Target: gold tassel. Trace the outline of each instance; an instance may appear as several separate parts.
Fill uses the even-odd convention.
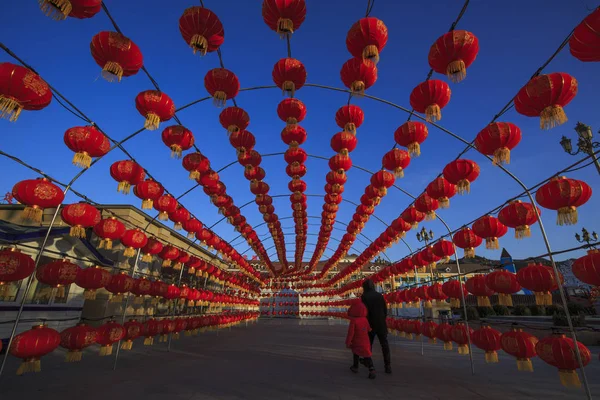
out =
[[[356,130],[357,128],[355,124],[351,122],[345,123],[344,130],[353,134],[356,134]]]
[[[279,18],[277,24],[277,33],[282,37],[289,33],[293,33],[293,22],[291,19],[287,18]]]
[[[129,258],[135,256],[135,249],[132,247],[127,247],[123,252],[123,256],[127,258]]]
[[[180,333],[178,332],[176,333],[175,333],[172,335],[174,340],[179,340],[180,338]]]
[[[532,363],[530,359],[517,359],[517,366],[519,371],[529,372],[533,372],[533,367]]]
[[[436,338],[434,337],[430,337],[432,338],[429,338],[428,342],[431,344],[436,344],[437,342]]]
[[[568,120],[566,115],[562,107],[558,105],[554,105],[544,108],[540,115],[540,128],[543,130],[547,130],[563,124]]]
[[[171,267],[172,261],[168,259],[164,259],[162,263],[162,267]]]
[[[351,85],[351,90],[352,94],[361,97],[363,97],[365,93],[365,83],[362,81],[353,81]]]
[[[409,144],[407,148],[409,153],[410,157],[416,157],[420,156],[421,152],[420,148],[420,144],[417,142],[413,142]]]
[[[161,121],[159,116],[151,112],[149,112],[146,116],[145,124],[144,127],[148,130],[157,130],[159,127]]]
[[[213,96],[213,103],[215,106],[220,108],[225,106],[227,98],[227,96],[225,92],[221,91],[216,91]]]
[[[195,55],[198,51],[202,57],[203,56],[206,55],[208,47],[208,43],[206,38],[204,36],[197,34],[195,34],[191,39],[189,44],[192,49]]]
[[[58,298],[64,298],[66,295],[65,287],[61,285],[60,285],[56,287],[56,292],[55,297]]]
[[[191,170],[189,174],[189,179],[194,180],[196,180],[200,178],[200,172],[196,170]]]
[[[65,20],[72,10],[72,6],[69,0],[38,0],[39,5],[42,12],[47,16],[57,21]]]
[[[87,152],[76,152],[74,156],[72,162],[73,165],[86,169],[90,167],[92,159],[88,154]]]
[[[184,335],[189,337],[190,336],[192,335],[192,331],[190,331],[186,330],[185,332],[184,330]]]
[[[27,206],[23,211],[22,218],[28,220],[39,223],[43,222],[42,221],[42,215],[44,214],[44,210],[43,210],[37,206],[33,205],[35,206]]]
[[[461,303],[460,299],[456,298],[451,298],[451,308],[459,308],[461,307]]]
[[[153,345],[154,338],[152,337],[146,337],[144,340],[143,344],[146,346],[150,346]]]
[[[293,97],[295,93],[295,84],[291,81],[284,81],[282,85],[282,90],[284,95],[286,95],[286,94],[291,97]]]
[[[131,185],[129,182],[125,181],[121,181],[120,183],[119,181],[117,192],[120,192],[126,195],[130,193]]]
[[[173,265],[173,269],[178,271],[181,270],[182,266],[183,265],[179,262],[177,262]]]
[[[576,207],[572,206],[564,207],[558,210],[557,221],[557,225],[563,226],[564,225],[575,225],[578,221],[578,212]]]
[[[132,341],[130,340],[126,340],[121,343],[121,349],[124,350],[131,350],[132,348]]]
[[[475,256],[475,248],[468,248],[464,249],[464,258],[474,258]]]
[[[363,50],[362,54],[362,58],[365,60],[369,60],[376,64],[379,62],[379,54],[377,46],[373,45],[367,45]]]
[[[108,356],[112,354],[112,344],[110,345],[102,345],[100,349],[99,354],[101,356]]]
[[[152,262],[152,255],[150,254],[144,254],[142,257],[142,261],[145,262]]]
[[[522,226],[518,226],[515,230],[515,238],[519,240],[531,236],[531,231],[529,226],[528,225],[524,225]]]
[[[424,304],[424,308],[430,309],[432,308],[432,304],[431,300],[427,300]]]
[[[66,353],[65,358],[65,362],[80,362],[82,359],[82,351],[80,350],[70,350]]]
[[[402,331],[400,331],[398,335],[398,336],[402,338],[406,338],[406,333]]]
[[[19,376],[29,372],[40,372],[41,368],[41,365],[40,360],[31,359],[27,359],[22,362],[17,370],[16,374]]]
[[[134,303],[135,304],[142,304],[144,300],[143,296],[135,296]]]
[[[187,237],[187,238],[192,239],[195,237],[195,233],[193,232],[188,232]]]
[[[22,110],[22,106],[15,100],[8,98],[0,96],[0,118],[7,119],[11,122],[15,122],[18,118]]]
[[[510,151],[511,150],[506,147],[502,147],[494,151],[493,158],[493,165],[497,166],[501,165],[510,164]]]
[[[406,336],[407,339],[412,340],[413,340],[414,337],[412,333],[407,333]]]
[[[464,344],[459,344],[458,349],[458,354],[463,355],[469,355],[470,352],[469,349],[468,345]]]
[[[577,371],[573,370],[559,370],[559,375],[561,384],[566,387],[575,387],[580,388],[581,384]]]
[[[441,120],[441,110],[438,104],[433,103],[435,104],[430,105],[427,107],[425,112],[426,116],[426,121],[429,122],[435,122]]]
[[[477,298],[477,303],[479,307],[491,307],[491,305],[489,297],[479,296]]]
[[[470,193],[470,181],[469,181],[466,179],[461,179],[463,180],[459,180],[456,186],[457,186],[457,191],[459,195],[462,195]]]
[[[499,304],[502,305],[509,307],[512,307],[513,305],[512,297],[510,294],[498,293]]]
[[[142,202],[142,209],[152,209],[153,207],[153,200],[151,199],[144,199]]]
[[[110,300],[111,303],[119,303],[123,301],[123,295],[121,294],[113,294],[113,295]]]
[[[449,351],[453,350],[453,346],[452,342],[451,342],[447,341],[449,342],[444,342],[444,350]]]
[[[489,237],[491,238],[486,238],[486,249],[495,250],[499,249],[499,243],[498,238],[494,237]]]
[[[550,306],[553,304],[553,300],[552,295],[550,292],[546,292],[548,293],[545,293],[543,298],[544,302],[543,306],[544,305],[546,306]]]
[[[101,75],[106,81],[110,82],[121,81],[124,71],[122,67],[117,63],[113,61],[108,61],[104,66]]]
[[[71,226],[69,234],[71,237],[84,238],[86,237],[85,228],[84,229],[81,225]]]
[[[485,355],[485,359],[486,363],[498,363],[499,361],[498,359],[498,355],[496,351],[486,351]]]
[[[449,208],[450,204],[449,198],[444,196],[437,199],[438,200],[439,208],[444,209],[445,209]]]
[[[84,299],[87,300],[95,300],[97,294],[95,289],[85,289],[84,292]]]
[[[428,221],[432,221],[436,219],[436,212],[434,211],[428,211],[426,214],[426,220]]]
[[[466,68],[465,64],[463,60],[460,59],[450,62],[447,67],[446,72],[447,77],[453,82],[456,83],[461,82],[466,76]]]
[[[161,211],[158,216],[158,219],[162,221],[167,221],[168,219],[168,213],[165,211]]]
[[[171,158],[174,158],[181,159],[183,150],[181,147],[181,146],[175,144],[175,145],[170,146],[171,152]]]

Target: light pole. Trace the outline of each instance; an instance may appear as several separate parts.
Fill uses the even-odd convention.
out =
[[[600,163],[595,154],[595,149],[600,147],[600,143],[592,141],[593,135],[592,128],[578,121],[574,130],[578,133],[577,151],[573,151],[573,148],[571,140],[565,136],[562,137],[560,144],[565,152],[571,155],[576,155],[581,152],[591,156],[598,172],[600,175]]]
[[[581,233],[582,231],[581,235],[577,232],[575,235],[576,240],[581,243],[587,243],[589,247],[590,246],[594,243],[598,241],[598,234],[594,231],[590,234],[588,230],[586,228],[582,228]]]
[[[421,230],[421,231],[416,234],[417,240],[420,242],[425,242],[426,246],[428,246],[429,242],[434,239],[434,234],[432,230],[427,231],[423,226]]]

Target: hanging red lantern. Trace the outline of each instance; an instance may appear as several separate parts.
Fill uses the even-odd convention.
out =
[[[575,29],[569,41],[570,52],[573,56],[581,61],[588,62],[595,62],[600,61],[600,39],[598,33],[600,30],[600,11],[597,7],[593,12],[588,15]]]
[[[302,121],[306,116],[306,107],[303,102],[297,99],[292,98],[288,98],[282,100],[277,106],[277,114],[282,121],[286,123],[288,127],[293,126]]]
[[[30,256],[22,253],[17,248],[5,248],[0,250],[0,298],[2,298],[9,293],[7,293],[8,287],[4,285],[7,282],[17,282],[30,276],[35,271],[35,262]]]
[[[79,362],[82,358],[82,350],[87,347],[95,343],[97,338],[97,333],[96,329],[84,323],[80,323],[75,326],[63,330],[60,334],[60,346],[68,350],[65,356],[65,362]]]
[[[262,162],[262,158],[260,154],[254,150],[250,150],[252,151],[238,154],[238,162],[247,169],[250,168],[259,166]]]
[[[224,43],[224,29],[222,24],[218,17],[210,10],[201,6],[194,6],[186,9],[179,20],[179,29],[182,36],[185,41],[192,49],[195,55],[198,51],[202,57],[208,52],[214,52]]]
[[[166,194],[159,197],[154,202],[153,206],[158,212],[159,210],[158,220],[164,221],[168,220],[170,214],[174,212],[178,208],[178,203],[176,199],[170,194]]]
[[[347,155],[355,149],[357,145],[357,139],[356,135],[346,131],[341,131],[332,136],[330,143],[331,148],[337,153],[344,155]]]
[[[8,350],[12,356],[23,359],[23,361],[17,370],[17,375],[21,375],[28,372],[41,372],[41,357],[50,353],[56,349],[59,345],[61,340],[60,335],[56,330],[49,328],[45,325],[35,325],[32,329],[19,334],[15,336]]]
[[[135,101],[138,112],[146,119],[145,121],[144,128],[151,130],[155,130],[159,128],[160,122],[164,122],[170,120],[175,114],[175,106],[171,98],[164,93],[157,90],[147,90],[139,93],[136,97]]]
[[[399,217],[392,222],[391,226],[399,235],[399,237],[403,237],[405,232],[407,232],[412,228],[411,224],[406,221],[403,218]]]
[[[297,192],[301,193],[306,191],[307,187],[306,183],[302,180],[296,180],[296,179],[291,181],[288,185],[289,190],[292,192],[297,193]]]
[[[249,168],[244,170],[244,175],[246,179],[250,181],[255,180],[260,181],[258,180],[262,180],[266,177],[266,173],[263,168],[259,167],[251,167]],[[217,201],[212,202],[218,207],[220,207],[220,206]],[[224,197],[222,198],[226,199],[229,197]]]
[[[470,339],[472,336],[474,331],[471,327],[467,327],[464,323],[460,322],[453,326],[450,332],[451,337],[454,342],[458,344],[458,354],[464,355],[468,355],[470,352]]]
[[[576,96],[578,89],[578,83],[576,79],[570,75],[565,73],[552,73],[550,74],[538,75],[533,78],[522,88],[514,99],[515,110],[520,114],[531,117],[540,117],[540,129],[551,129],[566,122],[567,118],[563,108]]]
[[[552,305],[553,301],[551,292],[558,289],[563,283],[564,279],[562,275],[559,275],[560,282],[557,281],[553,268],[551,267],[540,264],[531,263],[517,272],[517,279],[519,284],[524,288],[534,292],[537,305]]]
[[[89,300],[95,300],[96,296],[97,290],[106,287],[110,282],[111,276],[110,272],[96,265],[91,267],[78,269],[76,274],[75,283],[78,286],[84,288],[84,299]]]
[[[232,72],[224,68],[216,68],[207,72],[204,79],[204,84],[206,89],[213,99],[214,103],[217,107],[224,107],[227,100],[235,98],[239,92],[240,84],[236,75]]]
[[[474,62],[479,50],[479,45],[477,37],[473,33],[463,30],[452,30],[437,39],[435,43],[431,46],[428,57],[430,67],[436,72],[447,75],[450,80],[456,83],[462,81],[466,76],[466,69]]]
[[[453,347],[452,342],[451,332],[452,330],[452,326],[444,322],[437,326],[435,335],[439,339],[444,343],[444,350],[452,350]]]
[[[374,173],[371,177],[370,182],[372,186],[380,191],[382,197],[387,194],[387,189],[393,186],[395,181],[395,178],[393,174],[385,170],[381,170]]]
[[[59,187],[45,178],[37,178],[39,179],[25,180],[21,181],[14,185],[12,192],[12,196],[20,203],[25,205],[25,208],[21,215],[23,219],[30,220],[41,224],[44,209],[49,208],[56,208],[64,201],[64,193]]]
[[[340,173],[343,171],[348,171],[352,166],[352,160],[348,155],[337,154],[329,159],[329,168],[334,171]]]
[[[142,209],[152,209],[155,200],[164,194],[164,188],[161,184],[157,182],[152,179],[147,179],[137,184],[134,188],[134,195],[141,199],[142,199]]]
[[[227,107],[220,113],[219,118],[221,124],[230,134],[237,131],[244,130],[249,126],[250,118],[247,112],[243,109],[234,105],[233,107]]]
[[[467,280],[465,285],[468,291],[473,295],[477,296],[477,305],[480,307],[491,307],[489,296],[493,296],[495,292],[487,286],[486,281],[486,275],[475,275]]]
[[[354,58],[349,60],[343,65],[340,73],[341,79],[345,86],[349,88],[352,93],[359,96],[364,95],[365,90],[371,87],[377,81],[377,68],[374,63],[368,60],[363,60],[359,58]]]
[[[513,305],[511,294],[516,293],[522,289],[517,279],[517,275],[506,270],[500,269],[502,270],[497,270],[486,275],[486,285],[492,290],[498,293],[498,303],[505,306],[512,307]]]
[[[459,194],[470,193],[470,183],[476,180],[480,173],[480,167],[473,161],[465,159],[458,159],[447,164],[443,171],[444,178],[450,183],[455,185]]]
[[[259,181],[255,182],[251,182],[250,187],[251,192],[255,195],[263,195],[268,193],[270,188],[268,184],[262,181]]]
[[[401,218],[408,223],[410,223],[413,229],[417,228],[419,223],[425,219],[425,214],[419,211],[413,206],[411,206],[404,210],[401,215]]]
[[[181,230],[184,222],[190,220],[191,216],[190,212],[182,206],[178,205],[176,209],[169,214],[169,218],[174,224],[174,230]]]
[[[180,255],[180,251],[176,247],[169,245],[163,247],[163,249],[159,255],[159,257],[163,259],[162,267],[170,267],[172,263],[172,261],[176,260],[179,256]]]
[[[475,140],[475,146],[479,152],[485,155],[493,156],[493,165],[510,164],[510,151],[518,145],[521,140],[522,135],[519,127],[512,123],[506,122],[493,122],[488,125],[482,130],[478,134]]]
[[[600,286],[600,251],[596,249],[590,249],[585,256],[579,258],[572,264],[572,272],[580,281],[593,286]],[[0,276],[0,281],[3,280]]]
[[[47,16],[57,21],[64,20],[68,17],[83,19],[90,18],[97,14],[102,8],[102,0],[40,0],[39,5],[42,12]]]
[[[306,15],[306,7],[305,0],[263,0],[262,9],[262,15],[265,22],[269,27],[280,35],[287,35],[291,34],[299,28],[305,19]]]
[[[281,133],[281,137],[282,141],[292,147],[296,147],[305,142],[307,137],[307,134],[305,129],[298,125],[294,125],[292,126],[287,126],[283,129]]]
[[[360,127],[364,121],[364,113],[360,107],[355,105],[345,105],[338,109],[335,116],[336,124],[345,131],[355,134],[356,133],[356,129]]]
[[[121,325],[114,321],[110,321],[97,328],[97,343],[101,345],[99,356],[107,356],[112,354],[113,344],[118,342],[124,338],[126,334],[125,328]]]
[[[534,209],[534,206],[530,203],[524,203],[519,200],[511,202],[499,211],[498,217],[499,221],[508,227],[515,229],[515,238],[520,239],[531,236],[530,227],[533,224],[537,222],[538,218]],[[541,213],[538,208],[538,214]]]
[[[509,229],[495,217],[488,215],[480,218],[473,223],[472,229],[475,234],[481,238],[486,240],[486,248],[492,250],[499,249],[499,243],[498,239],[506,234]]]
[[[122,77],[128,77],[137,74],[143,66],[143,56],[138,46],[128,38],[119,33],[113,32],[103,31],[94,36],[90,44],[91,53],[95,61],[102,69],[102,77],[110,82],[121,81]]]
[[[451,91],[447,83],[439,80],[430,79],[416,86],[411,93],[410,98],[410,104],[415,111],[426,114],[426,122],[435,122],[441,120],[441,109],[443,108],[449,103],[451,95]]]
[[[121,350],[132,350],[133,340],[139,337],[142,333],[143,328],[143,324],[139,322],[135,319],[131,319],[124,323],[123,327],[125,331],[125,335],[123,338],[124,340],[121,345]]]
[[[453,242],[442,239],[440,239],[433,245],[432,250],[435,255],[441,259],[439,263],[447,263],[450,259],[451,256],[455,254],[455,250]]]
[[[439,205],[438,201],[425,193],[423,193],[415,200],[414,205],[417,211],[425,214],[425,220],[434,220],[436,217],[436,210],[438,209]]]
[[[235,148],[236,148],[237,154],[244,153],[253,149],[256,143],[256,139],[252,133],[246,130],[237,130],[239,131],[232,132],[229,137],[230,144]]]
[[[186,263],[191,259],[191,256],[187,253],[181,250],[179,255],[175,261],[176,261],[173,267],[174,270],[181,270],[182,266]]]
[[[94,126],[85,126],[81,127],[77,126],[66,130],[64,136],[64,142],[69,149],[75,152],[72,163],[77,166],[85,169],[90,167],[93,158],[101,157],[107,154],[110,149],[110,142],[108,138]]]
[[[163,249],[163,244],[154,238],[150,237],[148,241],[141,251],[143,253],[142,262],[152,262],[152,256],[160,253]]]
[[[586,346],[579,342],[577,344],[582,365],[580,365],[576,354],[575,345],[573,339],[567,337],[563,334],[555,334],[538,341],[535,346],[535,350],[537,354],[543,361],[552,366],[558,368],[560,380],[561,384],[566,387],[581,387],[581,383],[578,375],[576,369],[584,367],[591,361],[591,355],[590,351]]]
[[[465,227],[460,230],[454,234],[453,239],[453,243],[464,250],[464,258],[475,258],[475,248],[482,244],[482,238],[475,234],[473,230],[467,227]]]
[[[171,149],[171,157],[181,158],[182,152],[188,150],[193,146],[195,141],[193,133],[188,129],[181,125],[174,125],[164,129],[162,133],[162,142]]]
[[[123,295],[130,292],[134,285],[134,279],[129,276],[126,272],[122,271],[112,276],[110,281],[106,288],[109,292],[113,294],[110,301],[113,302],[123,302]]]
[[[86,238],[86,229],[94,226],[101,221],[101,214],[95,207],[87,203],[82,202],[78,203],[67,205],[61,210],[61,217],[63,221],[71,227],[69,235],[73,237],[82,238]]]
[[[458,280],[452,279],[442,284],[442,289],[444,293],[450,298],[450,302],[451,308],[460,308],[463,295],[466,296],[469,294],[464,284]],[[462,294],[460,293],[462,288]]]
[[[427,185],[426,191],[427,195],[437,200],[440,208],[444,209],[449,207],[450,203],[449,199],[454,196],[457,192],[457,186],[449,182],[443,177],[439,177]]]
[[[284,154],[284,160],[289,164],[302,164],[306,162],[308,156],[305,150],[301,148],[288,148]]]
[[[162,332],[163,326],[162,322],[155,319],[148,319],[143,325],[142,331],[142,335],[145,337],[144,341],[144,345],[152,345],[154,340],[155,336]]]
[[[497,351],[501,349],[501,333],[487,325],[483,325],[480,329],[474,331],[471,336],[472,343],[477,347],[485,351],[485,359],[486,363],[498,363],[498,356]]]
[[[126,229],[125,225],[114,217],[109,217],[98,222],[94,227],[94,233],[101,239],[98,245],[99,250],[104,248],[108,250],[112,249],[113,241],[121,238],[124,233]]]
[[[117,192],[121,192],[124,194],[129,194],[131,185],[135,186],[145,179],[145,170],[138,164],[131,160],[124,160],[122,161],[118,161],[112,164],[110,168],[110,174],[112,178],[119,182]]]
[[[132,257],[136,255],[136,250],[144,247],[147,243],[148,239],[144,232],[138,228],[126,230],[121,239],[121,243],[126,247],[122,255],[127,258]]]
[[[10,63],[0,63],[0,118],[8,119],[11,122],[15,122],[23,110],[31,111],[40,110],[48,106],[52,99],[52,93],[46,82],[38,75],[27,68]]]
[[[188,232],[187,237],[190,238],[194,238],[195,234],[203,227],[203,225],[198,219],[194,218],[190,218],[182,223],[182,226],[184,230]]]
[[[305,67],[299,60],[287,57],[279,60],[274,66],[272,76],[274,82],[283,92],[293,98],[296,90],[298,90],[305,84],[307,75]]]
[[[383,156],[382,163],[383,167],[388,170],[393,172],[396,177],[400,178],[404,177],[404,169],[406,169],[410,163],[410,157],[407,151],[402,150],[397,148],[394,148],[388,152]]]
[[[65,297],[65,287],[75,282],[80,267],[64,259],[50,262],[37,268],[36,273],[36,279],[40,282],[49,286],[49,289],[42,289],[39,293],[39,297],[49,297],[53,290],[56,289],[56,297],[61,298]]]
[[[512,328],[512,330],[504,333],[501,336],[500,342],[503,350],[510,355],[517,358],[517,366],[519,371],[527,371],[532,372],[533,370],[531,359],[537,355],[535,348],[538,342],[538,338],[526,332],[524,332],[519,328]]]
[[[388,37],[388,31],[383,21],[373,17],[365,17],[354,23],[348,32],[346,39],[346,45],[348,50],[354,57],[365,60],[371,61],[377,64],[379,60],[379,55],[387,43]]]
[[[434,283],[428,288],[427,293],[430,298],[436,300],[437,305],[440,306],[443,304],[446,305],[445,301],[448,297],[443,291],[442,284],[438,283]]]
[[[218,188],[220,181],[219,174],[213,170],[209,170],[205,173],[201,174],[200,179],[199,177],[198,183],[202,185],[205,189]],[[216,192],[206,193],[212,195],[217,194]]]
[[[195,180],[200,178],[201,174],[207,172],[210,168],[210,161],[203,154],[198,152],[186,154],[183,159],[182,164],[185,169],[190,172],[189,177],[190,179]]]
[[[577,208],[584,204],[591,198],[592,190],[588,184],[582,181],[568,178],[561,176],[552,179],[537,190],[536,195],[536,201],[541,207],[558,211],[557,222],[558,225],[572,225],[578,223],[578,215]]]

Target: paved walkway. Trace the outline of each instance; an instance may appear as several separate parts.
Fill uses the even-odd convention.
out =
[[[43,358],[42,373],[18,377],[13,375],[19,363],[11,357],[6,374],[0,382],[0,399],[32,399],[57,400],[74,399],[97,400],[158,400],[325,399],[353,400],[400,399],[585,399],[584,390],[567,390],[560,386],[557,371],[540,360],[534,359],[535,373],[518,372],[513,358],[500,353],[500,364],[485,364],[482,352],[476,351],[476,375],[472,377],[468,357],[460,356],[455,352],[443,351],[442,346],[424,344],[425,358],[420,355],[420,343],[391,337],[394,374],[389,376],[383,373],[380,349],[376,348],[374,354],[378,375],[375,381],[367,380],[367,371],[363,368],[358,375],[350,373],[351,355],[344,347],[345,326],[336,323],[300,326],[297,320],[268,320],[246,327],[242,326],[219,332],[213,332],[173,342],[171,352],[167,352],[164,343],[145,348],[138,339],[130,352],[123,352],[116,371],[112,371],[114,357],[98,357],[96,347],[84,355],[82,362],[70,364],[62,362],[63,353],[57,352]],[[596,396],[600,399],[600,367],[596,349],[592,363],[586,370]]]

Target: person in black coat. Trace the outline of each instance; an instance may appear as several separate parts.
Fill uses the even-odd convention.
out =
[[[385,373],[391,373],[391,363],[390,350],[387,335],[388,334],[386,321],[387,313],[387,306],[383,295],[377,292],[374,283],[368,279],[363,282],[363,292],[361,299],[367,309],[368,313],[367,318],[372,329],[369,333],[370,342],[372,347],[374,339],[377,336],[381,346],[384,359],[385,369]]]

